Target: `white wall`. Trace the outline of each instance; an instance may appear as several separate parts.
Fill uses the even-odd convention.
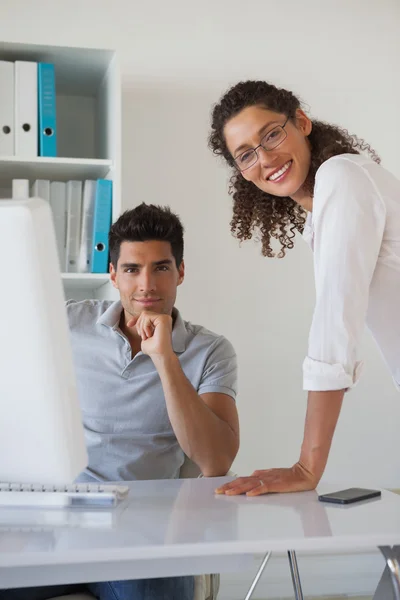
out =
[[[206,148],[210,108],[226,88],[243,78],[263,78],[295,90],[311,108],[311,114],[340,124],[364,137],[379,150],[386,166],[400,176],[398,157],[400,81],[398,75],[400,5],[394,0],[382,0],[378,3],[356,0],[284,2],[269,0],[204,0],[200,2],[177,0],[151,2],[95,0],[15,0],[1,5],[0,34],[1,40],[113,48],[120,52],[123,77],[123,204],[126,209],[141,201],[168,203],[181,215],[186,227],[187,279],[180,292],[179,305],[185,317],[226,334],[236,346],[240,361],[240,388],[239,405],[242,428],[242,445],[235,469],[243,474],[254,468],[287,465],[296,460],[302,435],[305,397],[301,390],[301,367],[314,300],[311,253],[301,240],[284,261],[261,258],[258,245],[250,241],[241,248],[229,233],[230,203],[227,193],[227,172]],[[399,448],[400,400],[372,342],[367,338],[363,347],[367,371],[357,389],[347,396],[325,478],[337,481],[395,486],[400,484],[400,455]]]

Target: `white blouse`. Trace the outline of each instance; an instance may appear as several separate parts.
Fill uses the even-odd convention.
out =
[[[316,304],[309,336],[308,355],[303,364],[304,390],[315,391],[347,389],[352,387],[359,378],[361,364],[357,359],[357,351],[365,322],[381,350],[396,383],[400,386],[400,181],[370,159],[360,155],[343,154],[325,161],[317,171],[314,191],[313,210],[309,213],[303,236],[313,249],[316,293]]]

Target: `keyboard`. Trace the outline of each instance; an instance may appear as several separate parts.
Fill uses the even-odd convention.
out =
[[[66,485],[49,485],[14,483],[0,483],[0,510],[2,506],[51,507],[57,508],[62,507],[66,508],[71,507],[107,507],[114,506],[120,501],[126,498],[129,493],[129,487],[124,485],[106,484],[81,483]]]

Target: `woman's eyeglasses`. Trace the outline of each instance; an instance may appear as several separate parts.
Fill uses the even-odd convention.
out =
[[[267,151],[271,151],[281,144],[287,138],[287,134],[285,127],[289,119],[289,116],[283,125],[277,125],[265,134],[261,140],[260,144],[256,147],[245,151],[233,160],[234,161],[238,169],[242,172],[250,168],[257,162],[258,158],[257,150],[261,147]]]

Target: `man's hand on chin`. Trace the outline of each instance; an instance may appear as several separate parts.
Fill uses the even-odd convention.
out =
[[[158,357],[165,357],[173,354],[172,341],[172,316],[165,314],[160,314],[148,311],[143,311],[140,315],[131,319],[127,323],[127,327],[131,328],[135,327],[142,340],[141,345],[142,352],[150,356],[152,359]]]

